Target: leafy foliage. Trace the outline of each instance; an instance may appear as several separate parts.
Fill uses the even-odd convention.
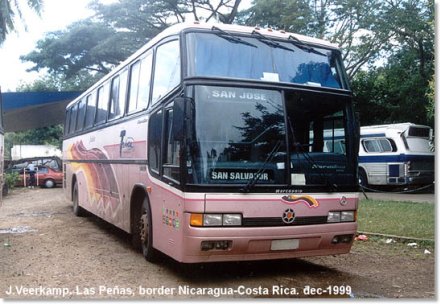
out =
[[[98,1],[94,1],[90,7],[96,11],[94,18],[76,22],[63,31],[52,32],[37,43],[36,50],[20,58],[23,60],[33,62],[34,66],[29,70],[38,71],[47,68],[51,74],[63,74],[67,80],[82,71],[87,71],[93,74],[105,75],[115,66],[124,60],[147,41],[172,24],[185,21],[188,16],[196,20],[218,18],[230,24],[234,19],[241,0],[221,0],[217,6],[206,0],[175,0],[171,1],[141,0],[120,0],[112,4],[104,5]],[[208,18],[201,17],[202,12],[208,12]]]
[[[84,88],[107,72],[158,33],[172,24],[193,19],[209,21],[215,20],[227,23],[237,22],[241,24],[256,25],[286,30],[329,40],[340,46],[347,70],[352,83],[357,111],[360,111],[363,125],[376,123],[408,121],[434,125],[434,100],[432,88],[434,88],[434,2],[430,0],[389,0],[385,1],[363,0],[254,0],[248,10],[238,11],[241,0],[121,0],[105,5],[96,0],[90,6],[95,12],[93,19],[75,23],[65,30],[51,33],[38,42],[36,50],[21,59],[35,63],[33,70],[48,69],[56,89],[60,89],[63,83],[71,82],[73,86]]]
[[[8,188],[9,189],[13,189],[18,181],[19,181],[19,174],[16,172],[12,172],[10,173],[5,173],[5,183],[7,184]]]
[[[7,34],[15,30],[16,26],[16,16],[24,23],[24,18],[23,20],[22,13],[23,5],[24,1],[14,0],[0,0],[0,45],[5,41]],[[27,0],[26,2],[27,6],[39,14],[41,12],[43,0]]]
[[[20,144],[37,145],[52,145],[57,147],[61,149],[62,145],[63,125],[54,125],[52,126],[34,129],[18,132],[11,132],[5,133],[4,139],[5,153],[5,159],[10,159],[10,155],[11,149],[14,145]]]

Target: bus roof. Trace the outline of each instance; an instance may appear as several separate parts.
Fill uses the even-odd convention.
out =
[[[163,39],[170,36],[176,35],[185,30],[192,29],[200,29],[211,30],[213,26],[214,26],[224,31],[251,35],[253,31],[257,31],[263,35],[273,38],[283,39],[287,40],[291,36],[307,43],[333,49],[339,49],[337,45],[324,40],[288,32],[281,30],[275,30],[268,28],[253,27],[229,24],[213,23],[189,22],[184,22],[173,25],[167,28],[153,38],[138,50],[121,63],[110,72],[98,81],[77,98],[68,104],[67,108],[71,107],[78,99],[82,98],[90,92],[94,88],[101,85],[106,80],[110,78],[126,65],[133,61],[154,45]]]
[[[431,128],[428,126],[415,124],[407,122],[405,123],[387,124],[379,125],[365,126],[361,127],[361,133],[362,135],[369,134],[382,133],[388,130],[394,130],[399,132],[403,132],[407,130],[410,126],[416,127],[427,128]]]

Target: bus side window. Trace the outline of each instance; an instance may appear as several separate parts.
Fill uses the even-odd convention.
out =
[[[137,109],[137,104],[139,89],[139,83],[140,65],[141,65],[140,61],[136,61],[131,67],[130,74],[130,85],[128,103],[127,109],[127,113],[132,113],[136,111]]]
[[[64,135],[68,135],[69,133],[70,123],[71,109],[73,108],[69,108],[66,112],[66,118],[64,126]]]
[[[94,120],[96,111],[96,96],[95,91],[88,95],[87,98],[86,113],[85,120],[85,124],[84,129],[86,129],[92,127],[93,125]]]
[[[139,85],[137,105],[137,110],[142,110],[147,109],[149,103],[150,89],[151,84],[152,62],[153,57],[151,52],[145,58],[141,59],[141,67],[140,72]]]
[[[76,104],[72,107],[71,112],[70,123],[69,130],[69,134],[75,133],[74,132],[76,128],[77,114],[78,104]]]
[[[109,90],[109,85],[107,82],[105,85],[100,87],[98,90],[98,99],[97,104],[95,125],[98,125],[104,123],[106,119],[108,110]]]
[[[389,139],[385,138],[379,138],[377,139],[366,139],[362,140],[362,144],[364,148],[367,153],[379,153],[394,152],[397,150],[396,146],[391,143]]]
[[[125,107],[126,95],[127,83],[128,69],[126,69],[119,75],[114,77],[112,81],[111,90],[110,104],[109,113],[109,120],[121,117],[124,113]]]
[[[80,131],[83,129],[85,116],[86,112],[86,98],[83,98],[78,105],[78,113],[77,122],[76,126],[75,131]]]
[[[162,127],[162,115],[163,111],[160,110],[155,113],[151,115],[149,122],[148,133],[148,161],[151,171],[157,174],[160,174],[160,163],[161,149]]]
[[[110,99],[110,105],[109,109],[108,118],[109,120],[114,118],[120,116],[122,111],[121,110],[119,100],[119,90],[120,80],[119,75],[118,75],[113,78],[111,82]]]
[[[164,176],[173,180],[180,183],[180,170],[179,166],[180,148],[180,142],[175,139],[173,127],[173,108],[169,108],[165,110],[165,141],[166,139],[165,145],[163,171]]]
[[[180,80],[180,63],[179,42],[178,40],[174,40],[159,46],[157,49],[156,56],[154,73],[153,86],[152,102],[153,104],[160,100],[164,96],[175,87],[179,84]]]
[[[130,83],[129,98],[127,110],[128,113],[132,113],[147,109],[149,101],[150,89],[151,76],[152,68],[152,53],[150,52],[143,58],[141,60],[134,63],[131,68],[130,79]]]

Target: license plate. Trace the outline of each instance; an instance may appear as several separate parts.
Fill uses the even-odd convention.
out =
[[[271,245],[271,250],[290,250],[299,248],[299,239],[285,239],[283,240],[272,240]]]

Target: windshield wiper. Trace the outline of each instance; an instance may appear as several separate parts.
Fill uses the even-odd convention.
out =
[[[322,56],[327,57],[327,55],[323,53],[318,51],[306,43],[291,35],[288,38],[289,41],[296,46],[301,49],[307,52],[317,54]]]
[[[213,31],[215,31],[215,34],[224,39],[233,43],[242,44],[247,45],[252,47],[257,48],[257,46],[253,44],[243,40],[242,39],[227,32],[222,30],[219,28],[215,26],[214,26],[210,29]]]
[[[282,144],[282,140],[278,140],[276,144],[260,168],[257,172],[248,182],[244,187],[240,189],[240,192],[244,193],[248,193],[255,185],[261,177],[263,173],[266,168],[266,166],[273,158],[280,148]]]
[[[289,48],[270,38],[265,36],[262,34],[256,31],[254,31],[251,33],[253,36],[257,36],[257,39],[263,43],[269,46],[276,48],[278,48],[293,52],[295,52],[295,51]]]

